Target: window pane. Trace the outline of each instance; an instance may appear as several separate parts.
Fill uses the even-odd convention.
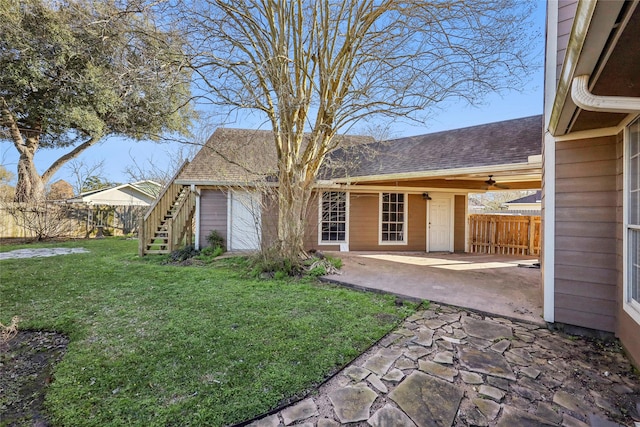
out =
[[[639,303],[640,303],[640,230],[630,230],[629,237],[629,297]]]
[[[346,192],[323,192],[322,197],[321,212],[321,241],[344,241],[346,237]]]
[[[640,230],[632,227],[640,225],[640,119],[638,119],[629,126],[626,158],[628,175],[627,180],[628,194],[628,206],[625,207],[628,215],[627,234],[628,238],[627,257],[625,261],[628,269],[627,284],[627,291],[628,299],[640,304]]]
[[[382,193],[381,214],[381,241],[403,241],[403,234],[398,232],[403,230],[404,220],[404,194],[398,193]]]
[[[636,225],[640,225],[640,191],[636,191],[629,194],[629,219],[628,217],[629,224]]]

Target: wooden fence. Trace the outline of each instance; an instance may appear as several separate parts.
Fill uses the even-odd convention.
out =
[[[523,255],[539,255],[541,244],[541,216],[495,215],[474,214],[469,216],[469,247],[471,253],[498,254]]]

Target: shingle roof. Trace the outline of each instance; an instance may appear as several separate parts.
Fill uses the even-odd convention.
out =
[[[533,194],[523,197],[506,202],[504,203],[507,204],[532,203],[536,203],[541,201],[541,197],[542,193],[540,189]]]
[[[263,179],[267,176],[276,174],[277,168],[277,155],[272,131],[258,130],[218,128],[177,179],[178,183],[200,183],[219,184],[246,183]],[[359,136],[339,136],[336,138],[344,138],[349,146],[353,145],[371,143],[374,138]]]
[[[369,154],[364,156],[360,150],[340,150],[335,153],[332,160],[342,159],[348,166],[338,172],[332,171],[331,176],[335,178],[347,176],[354,177],[377,176],[384,175],[423,172],[484,166],[527,163],[529,156],[540,155],[541,151],[543,124],[542,115],[528,117],[422,135],[402,138],[368,145]]]
[[[327,157],[320,179],[374,176],[485,166],[527,163],[529,156],[541,154],[542,132],[542,115],[529,117],[375,143],[372,138],[359,136],[340,136],[348,141],[347,148],[336,150]],[[276,153],[272,131],[222,128],[218,128],[177,179],[179,183],[223,184],[246,183],[277,174]]]

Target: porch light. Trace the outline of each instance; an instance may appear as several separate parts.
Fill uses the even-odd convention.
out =
[[[428,192],[424,192],[423,194],[422,192],[422,198],[425,200],[431,200],[433,199],[429,196]]]

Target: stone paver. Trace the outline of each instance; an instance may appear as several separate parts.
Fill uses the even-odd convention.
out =
[[[56,256],[83,253],[89,253],[89,251],[83,248],[39,248],[35,249],[21,249],[5,252],[0,252],[0,260],[11,259],[18,259]]]
[[[282,415],[285,425],[288,425],[301,420],[305,420],[313,416],[318,415],[317,407],[313,399],[309,398],[287,408],[282,411]]]
[[[558,332],[552,332],[540,325],[481,315],[474,312],[432,303],[428,309],[414,314],[398,328],[328,381],[306,399],[252,424],[252,426],[300,426],[331,427],[340,425],[380,427],[384,426],[415,427],[432,426],[459,427],[472,425],[489,427],[516,426],[610,427],[623,426],[640,427],[632,417],[636,411],[640,412],[640,382],[629,362],[617,347],[600,346],[581,338],[569,338]]]
[[[397,427],[415,427],[415,425],[405,413],[398,409],[388,404],[379,410],[368,420],[368,424],[374,427],[388,427],[392,426]]]
[[[512,380],[516,379],[515,374],[505,358],[498,353],[491,351],[483,351],[468,347],[460,347],[458,355],[461,366],[467,370]]]
[[[388,396],[420,427],[426,427],[451,426],[463,395],[461,390],[451,384],[419,371],[415,371]]]
[[[375,392],[366,386],[358,383],[357,385],[344,387],[334,391],[329,394],[329,398],[334,408],[339,421],[343,423],[350,423],[365,420],[370,417],[370,408],[377,396]]]

